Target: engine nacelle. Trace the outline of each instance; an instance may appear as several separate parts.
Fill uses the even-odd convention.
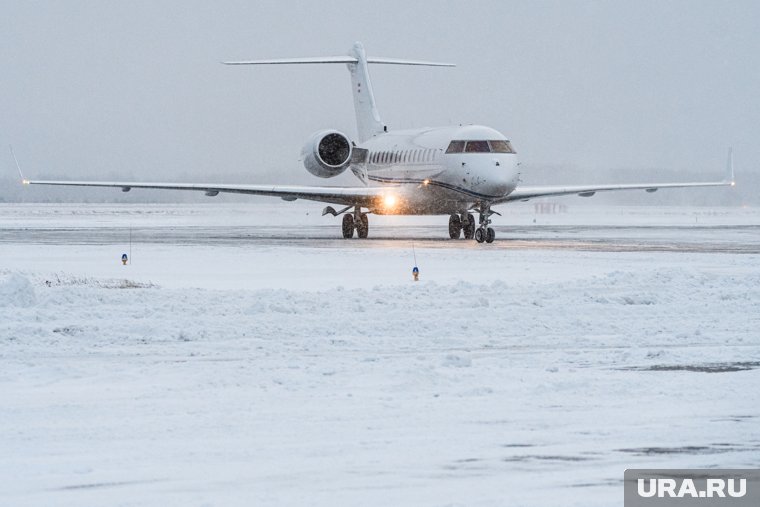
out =
[[[346,170],[350,164],[352,156],[353,146],[348,137],[340,132],[333,130],[325,130],[314,133],[301,150],[304,167],[312,174],[318,177],[327,178],[337,176]]]

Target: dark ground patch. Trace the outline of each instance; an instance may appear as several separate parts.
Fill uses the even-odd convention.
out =
[[[639,366],[623,368],[623,370],[636,371],[656,371],[660,372],[681,371],[704,373],[722,373],[744,371],[760,368],[760,361],[744,361],[742,362],[706,363],[702,364],[668,365],[659,365]]]

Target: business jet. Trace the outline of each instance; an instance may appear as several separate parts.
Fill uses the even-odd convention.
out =
[[[375,101],[368,68],[370,64],[449,67],[454,64],[367,56],[362,44],[357,42],[346,56],[274,59],[222,62],[229,65],[326,64],[345,64],[350,72],[358,135],[355,140],[339,130],[324,130],[314,133],[302,148],[303,165],[308,172],[319,178],[332,178],[349,169],[361,183],[355,187],[255,185],[241,184],[26,180],[19,170],[23,184],[35,185],[59,185],[93,187],[116,187],[125,192],[135,188],[200,191],[209,196],[227,193],[273,196],[289,201],[304,199],[335,205],[324,208],[322,215],[342,216],[342,234],[344,238],[367,238],[369,231],[368,215],[449,215],[448,228],[450,238],[474,239],[479,243],[492,243],[496,237],[491,222],[494,206],[548,196],[575,195],[588,197],[602,191],[635,190],[655,191],[661,188],[734,186],[733,164],[730,149],[726,177],[722,181],[706,182],[616,184],[557,186],[522,186],[520,176],[520,167],[515,149],[509,139],[493,128],[476,125],[400,130],[390,130],[381,120]]]

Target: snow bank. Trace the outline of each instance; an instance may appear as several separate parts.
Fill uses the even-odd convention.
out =
[[[14,273],[0,281],[0,306],[11,306],[28,307],[36,304],[36,294],[29,280],[24,276]]]

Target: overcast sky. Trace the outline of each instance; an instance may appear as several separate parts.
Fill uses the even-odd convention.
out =
[[[225,67],[220,60],[345,54],[355,40],[363,41],[369,55],[455,62],[456,69],[372,66],[373,86],[382,118],[392,129],[476,122],[494,127],[510,137],[525,164],[565,164],[603,171],[656,167],[722,171],[728,145],[734,146],[738,170],[756,172],[760,155],[760,1],[517,2],[499,1],[437,2],[382,1],[294,2],[166,2],[144,1],[41,2],[5,0],[0,25],[0,142],[11,145],[31,175],[114,178],[126,173],[144,179],[168,181],[182,177],[213,182],[246,175],[246,183],[266,181],[326,183],[307,174],[298,161],[301,145],[314,130],[333,126],[354,136],[355,128],[348,72],[343,65],[276,67]],[[0,155],[0,171],[13,172],[12,158]]]

